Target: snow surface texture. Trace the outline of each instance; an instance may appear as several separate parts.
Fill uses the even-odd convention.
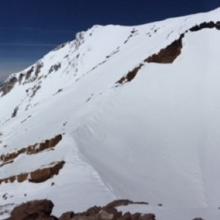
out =
[[[149,206],[131,207],[135,210],[140,209],[145,212],[154,212],[160,220],[182,220],[198,217],[215,220],[220,219],[220,159],[220,118],[218,117],[220,109],[220,68],[219,64],[220,50],[220,30],[213,28],[207,28],[194,32],[187,31],[191,28],[204,22],[220,22],[220,8],[211,12],[176,18],[134,27],[112,26],[95,26],[85,32],[79,33],[74,41],[69,42],[52,51],[32,66],[21,72],[11,75],[8,80],[24,75],[16,82],[8,93],[0,97],[0,155],[4,155],[53,137],[58,134],[63,134],[63,139],[53,151],[45,151],[31,155],[21,154],[11,163],[0,167],[0,179],[36,170],[48,165],[52,162],[65,161],[65,165],[56,176],[42,183],[21,182],[5,183],[0,184],[0,213],[11,209],[16,205],[29,200],[47,198],[54,202],[56,215],[68,210],[82,211],[91,206],[105,204],[116,198],[122,198],[148,202]],[[172,43],[184,33],[181,54],[170,64],[144,62],[144,60]],[[119,80],[141,64],[137,74],[131,81],[119,84]],[[0,218],[7,216],[6,212]]]

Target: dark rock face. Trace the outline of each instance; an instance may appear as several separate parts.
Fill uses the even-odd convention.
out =
[[[182,46],[182,41],[185,35],[189,32],[194,32],[199,31],[205,29],[213,29],[220,30],[220,21],[215,22],[211,21],[209,22],[204,22],[198,25],[196,25],[192,27],[188,30],[181,34],[180,37],[165,48],[161,49],[157,54],[154,54],[146,59],[145,62],[152,63],[162,63],[164,64],[169,63],[173,63],[177,57],[181,54]]]
[[[204,22],[198,25],[196,25],[191,28],[190,29],[191,32],[199,31],[203,29],[208,29],[206,28],[210,29],[214,28],[218,30],[220,30],[220,21],[215,22],[211,21],[209,22]]]
[[[40,168],[31,172],[27,173],[22,173],[2,179],[0,179],[0,185],[4,183],[12,183],[16,181],[20,183],[27,181],[35,183],[40,183],[45,181],[51,178],[56,175],[58,175],[60,171],[63,167],[65,163],[64,161],[58,161],[48,165],[48,167],[40,169]],[[4,154],[0,155],[0,167],[1,167],[5,166],[14,162],[18,156],[22,154],[31,155],[40,153],[46,150],[48,151],[54,149],[62,139],[62,135],[60,134],[50,139],[48,139],[40,143],[38,143],[29,146],[7,154]]]
[[[86,211],[81,213],[67,212],[61,215],[59,218],[51,215],[53,207],[54,206],[52,202],[48,200],[37,200],[22,204],[18,206],[11,212],[11,216],[8,220],[156,220],[156,216],[151,213],[146,214],[140,213],[135,213],[133,214],[129,212],[123,213],[115,209],[120,206],[126,206],[132,204],[149,204],[144,202],[135,202],[128,200],[116,200],[106,205],[107,206],[99,207],[95,206],[90,208]],[[202,218],[198,217],[191,220],[205,220]]]
[[[0,88],[0,93],[2,93],[2,97],[3,96],[9,93],[13,88],[17,82],[17,78],[15,77],[10,78],[8,81],[7,81],[4,83],[3,84]]]
[[[0,94],[1,96],[5,96],[7,94],[12,91],[12,90],[16,84],[16,83],[21,84],[23,83],[24,84],[31,82],[32,82],[38,78],[39,74],[40,73],[43,66],[43,63],[38,63],[34,66],[33,66],[25,72],[23,73],[21,73],[17,76],[10,77],[9,79],[2,83],[0,83]]]
[[[54,205],[53,204],[51,201],[47,200],[36,200],[38,201],[34,201],[26,203],[25,203],[15,208],[11,213],[11,215],[10,220],[47,220],[51,219],[52,220],[54,218],[50,218],[53,216],[50,216]]]
[[[4,154],[0,155],[0,163],[1,161],[5,163],[13,160],[17,158],[19,155],[24,154],[30,155],[37,154],[46,150],[51,150],[56,147],[58,143],[62,140],[62,135],[60,134],[50,139],[48,139],[40,143],[37,143],[33,145],[27,146],[29,147],[21,148],[20,150],[6,154]]]
[[[134,202],[130,200],[122,199],[118,199],[120,200],[115,200],[106,205],[104,208],[115,208],[119,206],[126,206],[132,204],[137,204],[148,205],[148,203],[146,202]]]
[[[55,72],[61,68],[61,63],[57,63],[57,64],[52,65],[49,70],[49,74],[53,72]]]
[[[124,84],[133,80],[136,76],[138,72],[141,68],[143,65],[144,64],[140,64],[140,65],[136,67],[132,70],[129,72],[119,80],[118,80],[116,84]]]
[[[67,212],[63,214],[58,218],[54,216],[51,216],[52,211],[53,207],[53,203],[48,200],[38,200],[34,201],[28,202],[16,207],[11,213],[11,217],[7,220],[156,220],[154,214],[144,214],[138,213],[132,214],[129,212],[124,213],[124,214],[116,209],[117,206],[132,204],[132,202],[128,200],[121,200],[115,201],[103,207],[98,207],[96,206],[92,207],[86,211],[81,213]]]
[[[177,57],[181,54],[182,46],[182,39],[184,38],[184,34],[183,33],[180,37],[165,48],[160,50],[159,53],[155,54],[154,54],[146,59],[145,62],[150,63],[162,63],[164,64],[169,63],[173,63]]]
[[[21,183],[25,181],[28,181],[34,183],[41,183],[46,181],[54,176],[59,174],[60,171],[63,167],[65,163],[64,161],[60,161],[58,162],[54,162],[54,163],[49,165],[49,167],[40,169],[27,173],[22,173],[15,176],[7,177],[9,178],[0,179],[0,185],[3,184],[12,183],[16,181],[19,183]]]
[[[36,183],[40,183],[44,182],[49,179],[56,175],[58,175],[60,170],[62,169],[65,163],[64,161],[59,161],[61,162],[58,162],[54,165],[50,167],[41,169],[39,169],[30,173],[30,178],[28,180],[29,182]]]

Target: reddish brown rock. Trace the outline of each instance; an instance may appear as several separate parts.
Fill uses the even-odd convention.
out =
[[[191,28],[190,29],[191,32],[199,31],[203,29],[211,29],[216,28],[214,29],[220,30],[220,21],[215,22],[211,21],[209,22],[204,22],[198,25],[196,25]]]
[[[67,212],[62,215],[61,215],[59,219],[51,215],[53,204],[51,201],[45,200],[35,200],[37,201],[28,202],[21,205],[17,207],[11,212],[11,217],[7,220],[155,220],[155,215],[151,214],[148,214],[142,215],[139,213],[131,214],[130,212],[126,212],[126,213],[122,215],[122,213],[113,207],[111,206],[116,205],[118,205],[122,203],[126,203],[130,201],[128,200],[123,200],[113,201],[109,206],[99,207],[96,206],[92,207],[86,211],[81,213]]]
[[[48,200],[35,200],[37,201],[28,202],[16,207],[11,213],[11,217],[10,220],[43,220],[56,219],[51,216],[50,215],[54,206],[52,202]]]
[[[63,161],[56,163],[54,166],[42,169],[39,169],[35,171],[30,173],[30,176],[29,181],[35,183],[40,183],[45,181],[51,178],[56,175],[58,175],[59,172],[63,167],[65,163],[66,162]]]
[[[4,155],[0,155],[0,160],[4,162],[0,165],[0,167],[5,165],[9,163],[12,163],[19,155],[24,154],[31,155],[36,154],[42,152],[46,150],[51,150],[57,146],[58,144],[62,139],[62,135],[60,134],[58,135],[55,136],[55,137],[40,143],[39,144],[37,143],[33,145],[27,146],[29,147],[19,149],[18,151],[9,153]]]
[[[140,65],[136,67],[132,70],[130,71],[124,76],[119,80],[115,83],[117,84],[124,84],[133,80],[136,76],[138,72],[141,68],[143,65],[144,64],[140,64]]]
[[[25,181],[26,179],[27,181],[28,175],[27,173],[24,173],[17,176],[17,181],[20,183]]]
[[[35,183],[41,183],[51,178],[56,175],[58,175],[60,171],[63,167],[65,163],[64,161],[59,161],[61,162],[56,162],[52,164],[48,167],[47,168],[39,169],[29,173],[23,173],[15,176],[11,176],[7,178],[1,179],[0,180],[0,185],[3,183],[12,183],[16,181],[20,183],[21,183],[27,180],[30,182]]]
[[[165,48],[161,49],[157,54],[154,54],[146,59],[145,62],[150,63],[162,63],[164,64],[173,63],[177,57],[181,54],[182,46],[182,40],[184,36],[184,34],[183,34],[181,35],[180,35],[179,39],[176,40],[169,45]]]

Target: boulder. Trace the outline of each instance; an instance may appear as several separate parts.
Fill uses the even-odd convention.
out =
[[[50,215],[54,206],[52,202],[48,200],[36,200],[30,202],[24,203],[16,207],[15,208],[11,213],[11,217],[10,220],[53,220],[57,219],[55,217],[51,217]]]

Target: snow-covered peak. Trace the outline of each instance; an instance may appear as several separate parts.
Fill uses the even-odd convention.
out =
[[[21,72],[12,74],[0,89],[0,197],[1,209],[10,210],[15,205],[28,200],[46,198],[54,200],[56,214],[69,210],[81,211],[93,205],[106,203],[116,198],[122,198],[147,202],[147,212],[154,212],[159,219],[174,220],[191,219],[198,216],[215,220],[219,219],[219,168],[220,121],[218,115],[220,107],[219,98],[219,74],[220,70],[218,58],[220,54],[220,8],[210,12],[159,21],[143,25],[129,27],[116,25],[94,26],[87,31],[78,33],[73,41],[64,43]]]

